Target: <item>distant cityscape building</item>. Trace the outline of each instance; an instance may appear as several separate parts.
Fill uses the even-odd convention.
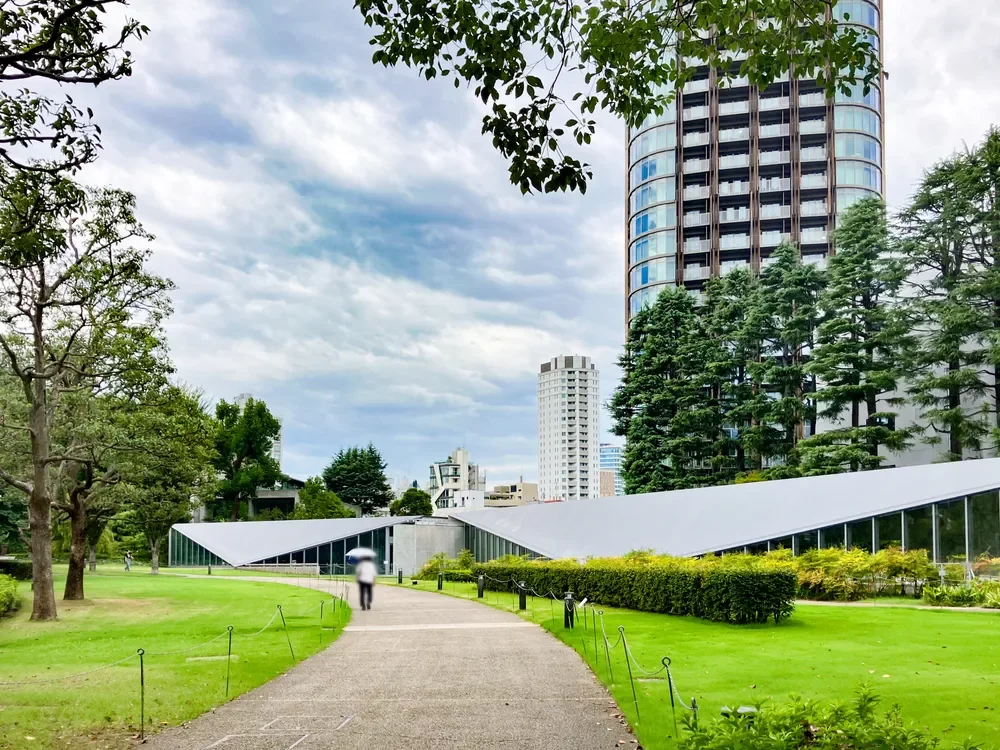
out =
[[[599,471],[600,480],[599,491],[599,496],[603,498],[616,496],[615,487],[616,471],[605,469]]]
[[[439,511],[467,507],[469,503],[477,503],[480,508],[484,506],[485,496],[485,475],[480,470],[478,465],[471,462],[468,451],[463,448],[457,448],[443,461],[436,462],[430,465],[428,488],[435,511],[435,515],[439,515]],[[459,494],[470,490],[474,494]]]
[[[485,507],[511,507],[538,502],[538,483],[526,483],[522,481],[507,485],[498,485],[485,497]]]
[[[270,455],[277,463],[280,469],[282,464],[283,450],[283,418],[276,416],[279,426],[279,431],[277,437],[272,440],[272,445]],[[246,392],[238,395],[234,401],[239,408],[243,409],[247,401],[254,396],[252,393]]]
[[[693,69],[693,76],[659,114],[655,113],[629,132],[627,145],[626,320],[630,320],[645,305],[652,303],[663,289],[680,285],[700,300],[707,279],[741,267],[756,272],[767,265],[774,250],[784,240],[799,246],[804,262],[823,265],[833,250],[832,235],[838,214],[860,198],[884,196],[882,173],[884,131],[882,94],[884,73],[867,89],[860,83],[829,98],[815,79],[797,78],[786,69],[766,88],[756,87],[737,72],[746,53],[731,53],[728,80],[696,57],[675,61]],[[878,2],[840,0],[827,11],[835,19],[860,31],[879,54],[882,26]]]
[[[599,373],[590,357],[575,355],[569,356],[561,355],[542,364],[538,375],[539,485],[539,497],[540,501],[573,500],[599,497],[599,425],[600,403]]]
[[[609,494],[615,496],[625,495],[624,484],[620,469],[623,456],[623,447],[607,443],[601,443],[599,448],[600,456],[599,465],[602,472],[607,470],[613,472],[613,492]],[[604,494],[602,489],[602,496],[610,496]]]

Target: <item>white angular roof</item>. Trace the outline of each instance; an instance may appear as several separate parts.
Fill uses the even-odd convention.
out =
[[[679,556],[690,556],[733,548],[859,519],[1000,488],[1000,458],[996,458],[706,488],[463,512],[453,517],[550,558],[612,556],[643,549]]]
[[[414,522],[414,517],[374,517],[363,518],[207,523],[189,523],[175,524],[172,528],[227,562],[234,567],[358,535],[370,531],[402,523]]]

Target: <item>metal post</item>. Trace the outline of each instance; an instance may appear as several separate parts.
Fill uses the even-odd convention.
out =
[[[603,624],[603,610],[599,610],[598,613],[600,616],[602,624],[602,635],[606,654],[606,658],[608,666],[610,681],[613,686],[614,683],[613,670],[610,657],[610,650],[608,644],[606,633],[604,633]]]
[[[208,565],[207,574],[210,576],[212,573],[212,567],[210,562]]]
[[[226,690],[225,694],[228,699],[230,681],[231,659],[233,627],[234,626],[228,625],[228,644],[227,661],[226,684]]]
[[[400,568],[397,572],[397,583],[401,585],[403,581],[403,573],[401,569]]]
[[[522,611],[526,610],[527,604],[526,600],[527,596],[526,581],[518,581],[519,601],[519,610]]]
[[[439,591],[443,590],[443,573],[439,571],[437,578],[437,590]]]
[[[324,609],[325,601],[321,601],[320,606],[320,623],[321,637],[322,635],[323,624],[324,618]]]
[[[477,598],[482,599],[484,598],[485,586],[485,580],[484,575],[479,575],[477,581]]]
[[[625,636],[625,630],[624,626],[619,626],[618,629],[620,633],[623,646],[626,658],[626,663],[628,670],[631,688],[633,695],[634,704],[636,712],[636,724],[640,723],[639,709],[637,699],[631,667],[631,661]]]
[[[287,641],[293,661],[295,660],[294,653],[287,628],[287,624],[284,617],[281,605],[279,604],[277,608],[280,615],[285,632]]]
[[[676,718],[676,711],[674,693],[674,687],[670,665],[672,660],[668,657],[663,657],[661,662],[665,668],[668,680],[668,690],[670,694],[670,701],[672,713],[675,738],[678,738],[678,730]]]
[[[575,620],[575,613],[573,596],[573,592],[568,591],[565,593],[564,608],[564,628],[569,629],[574,628]]]
[[[140,648],[137,651],[139,656],[140,664],[140,739],[144,739],[144,649]]]

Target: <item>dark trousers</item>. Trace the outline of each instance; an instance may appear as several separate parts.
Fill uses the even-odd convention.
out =
[[[368,583],[358,582],[361,608],[364,610],[370,609],[373,596],[373,583]]]

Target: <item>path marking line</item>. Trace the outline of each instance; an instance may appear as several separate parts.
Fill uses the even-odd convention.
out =
[[[533,628],[537,627],[534,623],[522,621],[520,622],[498,622],[464,623],[417,624],[401,625],[382,625],[360,626],[349,626],[345,628],[345,632],[373,632],[439,630],[510,628]]]
[[[206,746],[205,750],[211,750],[232,739],[245,738],[252,738],[275,737],[279,734],[299,734],[302,730],[270,730],[277,733],[268,735],[240,733],[242,734],[228,734]],[[288,750],[297,745],[310,735],[306,734],[298,739]]]
[[[338,731],[345,727],[354,717],[354,714],[346,717],[342,723],[336,727],[334,731]]]
[[[267,723],[261,727],[258,731],[264,731],[268,729],[272,725],[278,721],[282,718],[285,718],[282,716],[278,716]]]
[[[292,744],[287,750],[292,750],[302,742],[309,737],[309,734],[306,734]]]

